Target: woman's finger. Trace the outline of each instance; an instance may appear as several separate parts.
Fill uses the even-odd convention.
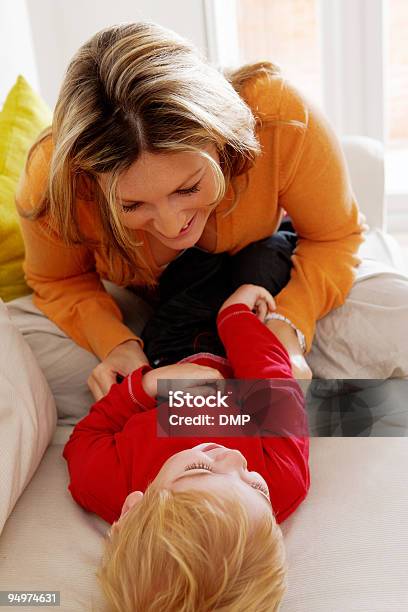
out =
[[[268,290],[264,288],[262,288],[262,296],[261,296],[264,300],[269,310],[275,310],[276,306],[274,298]]]
[[[276,304],[274,298],[270,295],[267,300],[268,308],[269,312],[274,311],[276,308]]]
[[[90,390],[95,400],[95,401],[99,401],[104,395],[98,383],[93,376],[92,374],[88,379],[87,383]]]
[[[266,302],[263,300],[261,300],[256,303],[257,308],[257,315],[260,321],[263,322],[266,316],[268,310]]]
[[[116,381],[116,373],[109,368],[101,367],[101,363],[93,372],[91,377],[93,382],[93,385],[91,389],[97,401],[103,397],[107,395],[111,387]]]
[[[213,387],[209,386],[195,386],[197,387],[193,387],[188,391],[195,397],[199,395],[200,396],[207,397],[215,394],[215,391]]]

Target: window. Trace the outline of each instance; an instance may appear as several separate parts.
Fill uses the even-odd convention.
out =
[[[237,0],[237,15],[238,37],[241,64],[262,59],[268,59],[281,66],[288,77],[309,98],[322,106],[322,76],[319,28],[318,3],[316,0],[257,0]]]
[[[386,114],[387,171],[386,175],[387,183],[386,188],[389,193],[400,195],[408,192],[408,46],[406,39],[408,24],[408,0],[388,0],[386,8],[386,33],[387,39],[386,66]],[[396,209],[404,205],[404,200],[400,197]]]
[[[405,38],[408,28],[408,0],[205,0],[208,32],[215,32],[209,50],[212,59],[223,65],[236,65],[265,58],[281,65],[285,74],[311,99],[321,105],[339,135],[361,135],[380,140],[385,146],[386,189],[388,228],[408,231],[408,48]]]

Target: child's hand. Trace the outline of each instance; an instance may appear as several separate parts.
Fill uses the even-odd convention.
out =
[[[234,304],[242,303],[248,306],[257,316],[262,323],[268,313],[274,311],[276,307],[275,302],[271,294],[264,288],[260,286],[249,284],[244,284],[239,287],[223,304],[219,311],[220,312],[225,308]]]
[[[185,363],[181,364],[173,364],[161,367],[151,370],[143,375],[142,382],[143,387],[146,393],[152,397],[156,397],[157,393],[157,382],[161,379],[177,379],[176,389],[180,390],[188,389],[193,393],[201,392],[202,396],[214,391],[207,388],[214,380],[224,380],[223,376],[217,369],[207,366],[191,363]],[[202,381],[202,387],[193,386],[191,381],[198,380]]]

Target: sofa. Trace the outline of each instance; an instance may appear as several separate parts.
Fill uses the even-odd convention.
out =
[[[373,436],[340,437],[335,434],[310,438],[311,489],[307,499],[282,526],[286,545],[289,570],[287,592],[281,607],[282,612],[405,612],[408,608],[408,493],[406,469],[408,462],[408,442],[403,422],[394,426],[387,421],[388,408],[391,413],[394,400],[391,392],[383,396],[383,427]],[[66,466],[61,454],[73,426],[56,425],[56,410],[53,396],[31,351],[9,316],[6,305],[0,303],[0,329],[2,341],[0,355],[0,498],[2,507],[0,517],[0,590],[60,591],[60,609],[69,612],[101,609],[101,597],[95,576],[104,536],[108,526],[103,520],[86,512],[74,503],[67,489],[68,480]],[[362,138],[350,138],[342,141],[354,189],[371,229],[363,249],[364,257],[398,267],[403,274],[403,259],[396,243],[384,230],[384,167],[381,149],[376,142]]]

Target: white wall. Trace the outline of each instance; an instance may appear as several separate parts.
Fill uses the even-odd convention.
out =
[[[38,76],[35,62],[30,28],[25,0],[0,0],[0,64],[1,68],[0,77],[0,109],[8,92],[14,83],[18,75],[21,74],[28,80],[33,88],[38,90]]]
[[[37,63],[40,89],[41,93],[52,108],[55,104],[59,89],[67,64],[79,46],[97,31],[112,24],[127,21],[150,20],[172,29],[194,42],[202,51],[206,51],[206,37],[203,0],[26,0],[33,39],[35,55]]]

